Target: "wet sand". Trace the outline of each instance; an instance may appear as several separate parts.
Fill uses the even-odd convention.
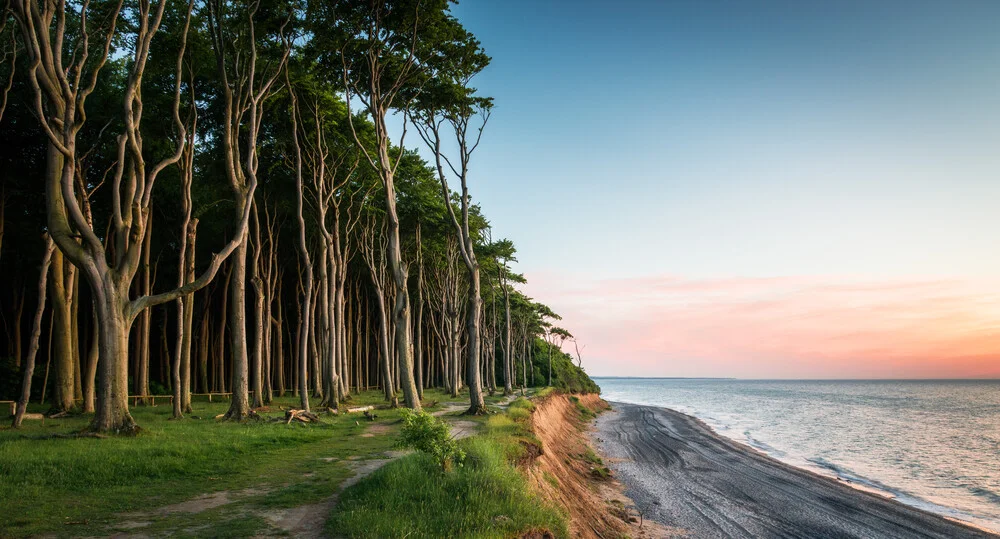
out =
[[[597,421],[596,444],[644,516],[666,526],[687,530],[690,537],[731,538],[761,537],[832,538],[993,538],[997,536],[900,503],[888,498],[854,489],[842,482],[790,466],[716,434],[695,418],[667,409],[612,402],[615,411],[603,414]]]

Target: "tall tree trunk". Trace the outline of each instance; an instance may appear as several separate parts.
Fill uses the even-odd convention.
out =
[[[504,354],[504,394],[509,395],[513,394],[512,377],[511,368],[513,364],[512,351],[512,339],[511,314],[509,296],[509,292],[505,284],[503,287],[505,313],[504,334],[503,336],[504,340],[503,350]]]
[[[190,413],[192,409],[192,380],[191,367],[192,359],[194,307],[195,298],[193,293],[185,297],[183,303],[183,331],[180,346],[180,360],[181,368],[180,377],[182,413]],[[196,244],[198,220],[193,218],[187,226],[187,253],[185,257],[186,265],[186,282],[191,283],[195,278],[195,248]]]
[[[20,368],[22,363],[22,351],[21,324],[25,299],[25,292],[24,285],[22,285],[16,299],[17,304],[11,338],[13,342],[13,355],[16,367]]]
[[[199,334],[198,372],[199,380],[199,390],[203,393],[208,393],[212,391],[209,381],[209,371],[210,337],[209,330],[210,324],[209,307],[211,303],[210,294],[206,293],[202,311],[202,315]]]
[[[53,356],[49,359],[55,363],[55,377],[51,412],[55,413],[72,410],[74,403],[74,377],[70,302],[72,301],[69,286],[70,265],[66,263],[62,252],[58,248],[52,257],[50,277],[52,292],[51,296],[53,336]]]
[[[279,397],[285,397],[284,359],[283,336],[284,335],[282,311],[283,304],[282,297],[282,276],[279,272],[278,285],[276,296],[277,300],[276,305],[276,317],[274,321],[276,341],[274,348],[275,354],[274,370],[277,378],[276,383]]]
[[[19,428],[28,403],[30,398],[31,383],[34,371],[35,359],[39,345],[42,319],[44,312],[46,300],[46,282],[55,246],[51,238],[46,235],[46,245],[40,270],[38,285],[38,303],[32,327],[28,353],[24,366],[21,395],[18,401],[12,424],[12,428]]]
[[[81,303],[79,299],[80,287],[80,280],[79,276],[75,274],[72,280],[72,294],[70,327],[72,331],[71,340],[71,344],[73,367],[74,389],[73,394],[74,398],[74,402],[83,400],[82,383],[82,374],[80,348],[79,325],[79,307]]]
[[[481,344],[480,323],[482,304],[480,277],[478,263],[475,263],[473,268],[469,272],[470,279],[467,318],[466,324],[468,344],[467,342],[466,381],[469,387],[471,404],[466,414],[480,415],[487,413],[482,388],[482,380],[480,368]]]
[[[254,328],[252,352],[253,361],[250,370],[252,381],[253,396],[252,407],[258,408],[263,406],[263,383],[264,311],[265,293],[263,280],[260,274],[260,255],[262,248],[260,233],[260,221],[255,207],[254,212],[254,234],[255,238],[253,259],[250,268],[250,277],[254,291]],[[249,414],[249,409],[244,415]]]
[[[250,415],[249,390],[249,364],[247,345],[246,318],[246,275],[248,240],[248,235],[245,231],[243,239],[232,256],[233,270],[230,284],[232,297],[229,311],[230,327],[230,344],[232,357],[230,390],[231,394],[230,406],[224,417],[229,420],[242,421]],[[248,200],[243,203],[249,204],[253,202]]]
[[[107,282],[103,288],[95,292],[95,302],[99,318],[102,322],[99,333],[99,350],[97,393],[105,397],[97,400],[94,418],[90,429],[99,432],[111,432],[121,434],[135,434],[140,430],[128,410],[128,365],[127,358],[128,344],[131,322],[125,314],[124,306],[128,303],[127,290],[123,293],[116,291],[116,282]]]
[[[90,326],[91,330],[88,348],[86,371],[83,385],[84,389],[83,410],[86,414],[95,412],[95,389],[97,369],[99,354],[99,323],[96,313],[96,308],[92,305],[91,309]]]
[[[387,322],[387,315],[385,307],[385,302],[379,290],[375,290],[378,321],[378,338],[383,390],[387,401],[392,403],[395,396],[393,378],[390,366],[391,356],[389,349],[389,340]]]
[[[144,397],[138,401],[144,404],[148,404],[145,396],[149,394],[149,364],[151,317],[151,309],[146,309],[139,315],[139,320],[137,340],[137,368],[134,381],[136,395]],[[142,266],[140,284],[140,295],[148,296],[151,291],[150,270],[152,213],[150,213],[143,241]]]

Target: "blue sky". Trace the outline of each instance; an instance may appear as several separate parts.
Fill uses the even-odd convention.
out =
[[[1000,70],[1000,1],[770,1],[738,0],[506,1],[464,0],[453,12],[483,43],[494,62],[474,83],[497,104],[471,171],[471,191],[500,235],[514,240],[529,295],[552,306],[585,347],[585,365],[592,374],[827,378],[1000,376]]]
[[[1000,1],[921,2],[671,1],[463,1],[453,11],[481,40],[494,61],[475,83],[498,103],[480,151],[473,161],[472,190],[499,232],[517,242],[523,271],[578,271],[589,276],[611,278],[666,273],[693,276],[764,276],[798,274],[955,275],[1000,273],[1000,95]]]

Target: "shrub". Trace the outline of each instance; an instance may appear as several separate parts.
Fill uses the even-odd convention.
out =
[[[521,408],[512,408],[508,410],[507,415],[512,419],[516,421],[525,421],[530,417],[531,413],[527,409]]]
[[[416,449],[433,457],[442,470],[447,471],[451,469],[452,464],[461,466],[465,458],[465,453],[451,436],[448,424],[425,412],[415,412],[411,410],[403,410],[401,436],[399,444],[404,447]]]

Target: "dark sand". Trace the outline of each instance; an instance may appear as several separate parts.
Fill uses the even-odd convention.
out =
[[[686,529],[691,537],[706,538],[750,537],[843,538],[993,538],[997,536],[900,503],[885,497],[857,490],[841,482],[787,465],[754,450],[717,435],[697,419],[668,409],[612,403],[615,411],[603,414],[597,421],[597,446],[608,459],[608,464],[627,488],[626,493],[647,518],[669,527]]]

